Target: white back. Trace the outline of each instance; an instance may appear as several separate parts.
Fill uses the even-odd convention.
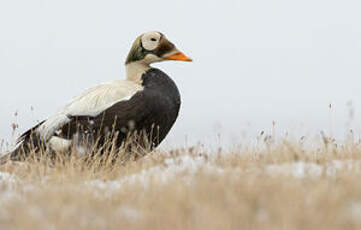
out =
[[[41,136],[45,140],[49,140],[59,128],[65,124],[70,121],[68,116],[95,116],[99,114],[116,103],[124,100],[128,100],[137,92],[143,89],[142,86],[131,81],[123,81],[119,80],[111,82],[107,83],[104,83],[89,89],[79,96],[74,98],[67,104],[63,107],[55,114],[48,119],[36,130]]]

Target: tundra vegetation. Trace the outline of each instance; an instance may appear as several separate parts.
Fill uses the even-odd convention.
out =
[[[211,148],[201,144],[170,150],[161,147],[142,157],[133,157],[126,152],[116,151],[110,147],[103,157],[93,153],[93,159],[89,160],[88,154],[72,154],[67,157],[58,156],[55,161],[45,157],[29,158],[24,162],[10,162],[0,167],[0,229],[195,229],[361,229],[361,142],[351,135],[344,141],[338,142],[324,134],[313,138],[308,137],[294,138],[287,137],[276,139],[262,131],[253,142],[222,148]],[[121,155],[114,159],[114,154]]]

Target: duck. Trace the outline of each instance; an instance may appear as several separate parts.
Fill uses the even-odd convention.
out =
[[[174,81],[165,73],[159,69],[152,67],[151,64],[164,61],[182,61],[191,62],[192,60],[177,48],[163,33],[156,31],[151,31],[138,36],[131,47],[125,62],[126,79],[103,83],[88,89],[78,96],[72,99],[55,113],[22,134],[17,140],[15,149],[3,157],[1,161],[4,162],[8,160],[15,161],[23,160],[30,156],[32,152],[38,152],[42,150],[49,150],[55,152],[63,152],[69,150],[75,145],[84,150],[84,145],[95,144],[102,147],[111,137],[116,148],[121,148],[128,139],[135,134],[144,136],[146,138],[137,138],[138,142],[147,143],[150,149],[156,148],[165,138],[174,124],[179,114],[181,99],[179,91]]]

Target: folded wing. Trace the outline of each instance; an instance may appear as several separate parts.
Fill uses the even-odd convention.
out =
[[[17,141],[16,149],[7,155],[13,160],[18,160],[21,152],[28,152],[33,148],[40,148],[43,143],[50,146],[55,150],[60,150],[69,146],[71,143],[70,139],[60,137],[58,134],[65,130],[67,127],[71,127],[75,120],[73,119],[80,117],[95,118],[107,109],[120,102],[129,100],[134,95],[143,89],[141,85],[128,81],[115,81],[102,84],[87,90],[79,96],[72,99],[69,103],[64,106],[56,113],[27,131],[21,135]],[[67,136],[70,137],[74,134]]]
[[[47,141],[60,129],[66,124],[70,121],[69,117],[80,116],[96,116],[110,107],[116,103],[121,101],[128,100],[137,92],[143,89],[141,85],[128,81],[113,81],[115,82],[105,83],[89,89],[79,96],[74,98],[54,115],[50,117],[42,124],[35,130],[40,136],[43,140]]]

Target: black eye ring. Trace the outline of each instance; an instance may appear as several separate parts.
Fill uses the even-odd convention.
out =
[[[151,38],[151,41],[157,41],[157,39],[155,38]]]

